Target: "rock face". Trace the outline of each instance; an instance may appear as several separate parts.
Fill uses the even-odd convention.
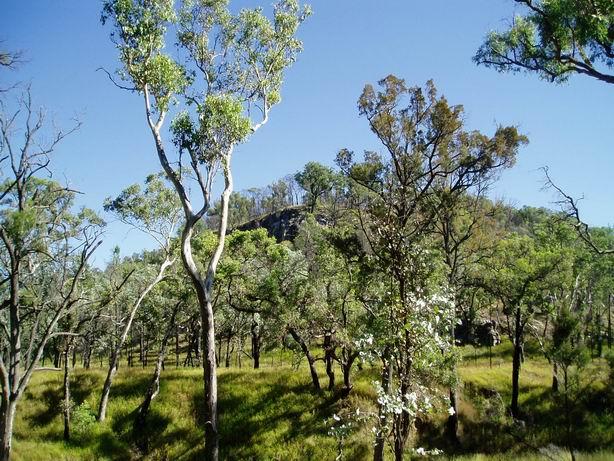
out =
[[[278,243],[284,241],[291,241],[295,239],[298,234],[301,223],[306,219],[306,211],[304,206],[298,207],[289,207],[277,212],[266,215],[248,222],[235,228],[242,231],[254,230],[260,228],[265,228],[270,236],[275,238]]]
[[[501,343],[500,336],[497,327],[497,322],[494,320],[486,320],[481,323],[477,326],[475,334],[476,338],[475,339],[478,345],[485,346],[495,346]]]
[[[501,341],[497,323],[495,320],[483,320],[476,322],[474,321],[470,323],[466,319],[462,319],[461,323],[455,327],[455,337],[458,343],[462,345],[471,344],[477,346],[495,346],[501,343]]]

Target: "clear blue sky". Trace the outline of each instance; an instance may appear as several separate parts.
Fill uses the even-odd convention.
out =
[[[551,206],[553,195],[540,190],[542,178],[537,168],[548,165],[555,180],[574,196],[586,196],[581,206],[586,220],[593,225],[608,225],[614,222],[613,202],[614,86],[577,76],[561,87],[547,83],[532,75],[507,75],[473,65],[471,58],[488,30],[504,27],[517,8],[512,0],[433,0],[426,2],[402,0],[312,0],[314,14],[300,32],[305,48],[296,65],[287,73],[282,103],[273,110],[269,124],[240,149],[234,159],[235,185],[238,190],[265,185],[286,174],[299,170],[309,159],[331,164],[337,151],[344,146],[359,152],[366,148],[379,149],[364,120],[357,116],[356,101],[365,83],[374,82],[392,72],[413,84],[422,84],[431,77],[452,104],[464,104],[468,126],[491,134],[498,124],[515,124],[530,138],[531,144],[520,152],[518,164],[504,176],[492,194],[516,205]],[[102,212],[102,200],[159,169],[138,96],[116,89],[97,68],[102,66],[112,71],[116,66],[116,52],[99,20],[101,2],[96,0],[4,0],[0,16],[0,35],[4,48],[24,50],[29,62],[8,77],[12,80],[31,81],[36,102],[47,107],[60,123],[79,113],[85,126],[64,143],[54,159],[55,178],[67,177],[71,185],[84,193],[79,202]],[[151,244],[117,223],[111,224],[97,262],[106,260],[112,247],[119,244],[126,255]],[[268,8],[272,0],[263,1],[231,1],[233,8],[260,6]]]

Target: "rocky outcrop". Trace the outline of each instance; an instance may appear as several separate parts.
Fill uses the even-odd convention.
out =
[[[497,322],[494,320],[485,320],[477,326],[475,334],[475,340],[478,345],[483,346],[495,346],[501,343],[501,341],[497,326]]]
[[[495,320],[484,320],[470,322],[464,317],[455,329],[455,337],[458,344],[463,345],[471,344],[477,346],[495,346],[501,343],[501,341],[497,323]]]
[[[301,223],[305,220],[307,212],[304,206],[286,208],[277,212],[271,213],[238,226],[236,230],[246,231],[262,228],[266,229],[269,236],[274,237],[278,243],[284,241],[293,241],[298,234]]]

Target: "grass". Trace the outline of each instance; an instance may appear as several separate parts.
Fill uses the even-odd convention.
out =
[[[105,373],[103,369],[74,369],[72,391],[75,403],[82,404],[74,411],[71,442],[62,441],[61,395],[62,377],[59,372],[40,372],[35,375],[18,408],[15,427],[13,459],[17,461],[70,460],[196,460],[202,458],[203,422],[201,406],[203,400],[202,369],[168,366],[163,373],[160,394],[152,406],[145,434],[140,435],[148,441],[148,451],[144,455],[135,448],[132,421],[151,374],[151,368],[130,368],[123,366],[119,371],[112,389],[107,421],[98,424],[93,419]],[[327,434],[331,415],[358,408],[373,408],[372,370],[366,369],[357,373],[354,389],[348,398],[343,398],[341,390],[313,392],[306,367],[294,370],[288,356],[276,354],[264,356],[261,370],[233,367],[219,369],[220,439],[220,460],[333,460],[337,453],[337,440]],[[509,343],[493,348],[492,369],[487,351],[466,348],[459,371],[462,380],[459,413],[461,424],[462,450],[456,450],[458,460],[517,460],[568,459],[568,454],[549,445],[565,446],[559,407],[555,405],[549,389],[551,378],[549,364],[537,354],[529,354],[521,372],[521,408],[526,409],[526,427],[519,427],[508,417],[506,408],[509,401],[511,369]],[[584,451],[576,459],[595,461],[614,459],[614,416],[612,410],[612,392],[598,371],[605,368],[596,363],[584,394],[578,403],[575,446]],[[415,446],[438,447],[451,452],[443,436],[444,413],[422,422],[411,443]],[[344,459],[353,460],[371,459],[372,436],[367,427],[361,427],[349,435],[344,444]]]
[[[201,459],[203,434],[201,404],[203,400],[202,369],[168,367],[163,374],[160,394],[153,404],[148,420],[147,435],[149,451],[145,456],[136,452],[131,433],[134,411],[139,404],[152,370],[122,367],[119,372],[112,388],[107,421],[100,423],[89,421],[81,425],[73,423],[73,439],[67,443],[62,440],[61,397],[61,373],[41,372],[35,376],[18,409],[14,442],[14,459],[27,461],[48,460],[126,460],[137,459],[160,460],[186,460]],[[219,404],[223,412],[220,421],[220,459],[230,460],[263,459],[278,460],[327,459],[336,451],[336,440],[327,435],[328,426],[324,421],[345,405],[354,405],[361,399],[371,399],[369,386],[364,382],[359,383],[351,399],[343,400],[340,393],[313,392],[307,375],[285,365],[255,370],[251,369],[221,368],[219,372]],[[78,370],[74,372],[72,390],[75,402],[84,403],[91,409],[97,408],[97,400],[104,378],[103,370]],[[351,441],[352,446],[347,453],[354,459],[360,459],[369,449],[369,440],[357,433]]]

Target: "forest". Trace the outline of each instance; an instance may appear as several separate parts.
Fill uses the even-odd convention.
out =
[[[28,52],[0,43],[0,460],[393,460],[428,459],[491,460],[614,460],[614,228],[584,220],[585,201],[560,182],[553,164],[541,167],[534,193],[554,197],[547,207],[513,204],[492,192],[523,155],[535,130],[523,124],[497,123],[492,129],[476,129],[468,120],[469,105],[447,98],[434,80],[413,81],[383,70],[379,80],[367,81],[355,93],[355,115],[374,143],[320,154],[267,185],[249,188],[235,180],[235,164],[249,164],[250,138],[267,129],[285,102],[286,75],[311,44],[300,35],[319,10],[292,0],[239,8],[228,0],[103,0],[98,5],[99,25],[114,48],[114,67],[97,70],[97,83],[116,94],[147,144],[142,155],[154,160],[157,168],[138,178],[117,164],[122,190],[107,189],[105,202],[83,207],[83,193],[53,171],[57,152],[81,135],[82,119],[59,125],[37,102],[37,78],[24,83],[15,74],[29,62]],[[516,15],[495,31],[479,30],[482,42],[466,60],[482,72],[536,80],[570,93],[569,80],[602,87],[614,84],[614,2],[610,0],[512,0]],[[127,250],[105,230],[109,222],[119,223],[149,244]],[[585,94],[583,117],[614,118],[591,111],[591,94]],[[612,172],[612,159],[607,157],[592,168]],[[527,99],[525,111],[539,111],[539,101]],[[356,146],[355,139],[335,139],[340,146]],[[101,160],[81,157],[92,168]],[[610,220],[611,208],[600,212]]]

